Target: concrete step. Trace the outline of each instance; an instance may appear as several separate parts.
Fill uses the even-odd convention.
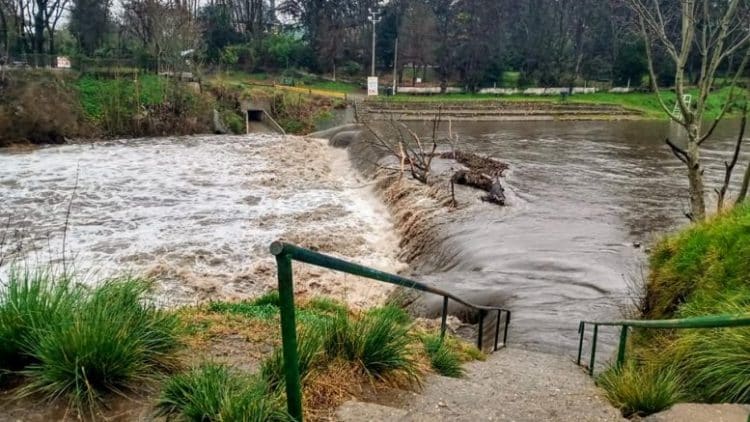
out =
[[[568,358],[555,355],[509,348],[495,353],[485,362],[477,362],[466,365],[467,373],[463,378],[457,379],[435,376],[428,377],[422,392],[404,400],[405,405],[393,410],[387,409],[390,413],[377,413],[386,411],[380,405],[376,408],[363,407],[359,404],[347,403],[344,407],[349,413],[338,414],[341,421],[389,420],[394,421],[515,421],[519,422],[558,421],[582,422],[591,421],[624,421],[619,411],[610,405],[595,386],[593,380]]]
[[[643,422],[746,422],[750,421],[750,406],[733,404],[700,404],[687,403],[675,405],[669,410],[652,415],[643,419]]]

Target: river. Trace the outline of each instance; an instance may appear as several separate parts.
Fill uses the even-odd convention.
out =
[[[503,305],[514,311],[510,343],[542,351],[572,352],[576,346],[578,321],[582,319],[611,319],[626,315],[633,304],[633,288],[645,281],[647,248],[660,235],[687,223],[687,182],[684,166],[673,156],[663,141],[671,133],[667,122],[637,121],[607,122],[484,122],[452,125],[452,132],[458,135],[458,147],[489,155],[508,162],[511,168],[504,181],[509,202],[505,209],[478,202],[451,215],[440,227],[440,238],[431,254],[420,261],[424,271],[437,271],[429,279],[436,284],[454,290],[478,303]],[[707,187],[712,190],[723,178],[723,160],[730,158],[737,135],[736,121],[720,126],[705,149]],[[734,180],[739,183],[750,155],[745,153]],[[616,333],[605,329],[604,341],[611,344]],[[434,313],[440,307],[439,299],[435,298],[429,303]]]
[[[391,271],[402,269],[396,259],[398,244],[387,212],[366,181],[355,175],[343,151],[297,137],[294,143],[269,135],[139,139],[0,152],[0,221],[7,239],[1,251],[29,262],[60,260],[64,235],[67,260],[94,278],[127,270],[146,273],[161,281],[160,290],[169,301],[187,303],[209,299],[247,297],[273,285],[273,265],[266,246],[279,236]],[[477,201],[448,215],[439,227],[439,241],[411,267],[429,281],[482,303],[503,305],[515,312],[509,342],[538,350],[571,352],[576,344],[578,320],[619,317],[632,296],[628,285],[644,280],[646,250],[655,237],[686,222],[686,181],[683,168],[663,143],[670,129],[662,122],[625,121],[621,122],[485,122],[451,125],[461,147],[505,160],[512,166],[505,179],[509,203],[504,209]],[[728,155],[736,134],[736,124],[722,125],[706,147],[708,187],[715,187],[722,176],[722,159]],[[306,289],[328,294],[351,294],[351,280],[308,271]],[[370,286],[348,301],[363,304],[380,293]]]
[[[192,303],[208,300],[242,298],[259,294],[275,285],[275,267],[268,248],[272,241],[282,238],[353,258],[394,272],[403,266],[396,259],[398,240],[392,231],[387,211],[365,180],[359,180],[344,151],[329,148],[324,141],[256,134],[244,136],[199,136],[117,140],[0,152],[0,258],[19,266],[53,263],[58,271],[63,265],[63,257],[69,272],[72,266],[80,279],[91,282],[122,273],[145,274],[158,281],[156,290],[168,304]],[[309,284],[299,285],[299,291],[333,295],[360,306],[374,298],[387,294],[371,284],[354,290],[339,276],[302,268]]]

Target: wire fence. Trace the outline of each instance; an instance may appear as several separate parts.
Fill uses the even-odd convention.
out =
[[[73,70],[87,74],[112,74],[181,72],[187,70],[188,65],[184,63],[175,64],[170,62],[147,57],[96,58],[77,55],[68,56],[62,55],[38,54],[13,54],[9,56],[0,56],[0,68],[18,71],[38,69],[48,69]]]

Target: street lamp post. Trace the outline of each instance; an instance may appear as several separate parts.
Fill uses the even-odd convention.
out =
[[[375,72],[376,44],[376,25],[380,22],[381,18],[379,16],[378,11],[373,9],[369,9],[370,16],[368,16],[368,20],[372,23],[372,47],[371,70],[371,76],[376,76]]]

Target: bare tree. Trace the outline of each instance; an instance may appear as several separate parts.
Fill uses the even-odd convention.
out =
[[[689,186],[690,218],[697,221],[704,220],[706,213],[705,190],[700,150],[702,145],[711,135],[732,104],[732,94],[712,124],[704,131],[703,124],[708,99],[714,87],[717,73],[730,57],[738,55],[742,58],[736,68],[726,70],[733,88],[745,69],[750,55],[750,20],[748,0],[727,0],[719,2],[710,0],[625,0],[635,14],[637,28],[645,39],[648,67],[653,89],[661,106],[671,119],[685,129],[686,139],[684,147],[669,139],[668,144],[674,153],[687,167]],[[663,94],[663,89],[659,87],[654,57],[656,47],[662,50],[675,66],[675,82],[676,104],[674,109],[670,108]],[[687,77],[689,62],[697,54],[700,67],[697,81],[698,96],[693,103],[686,96],[689,81]]]

